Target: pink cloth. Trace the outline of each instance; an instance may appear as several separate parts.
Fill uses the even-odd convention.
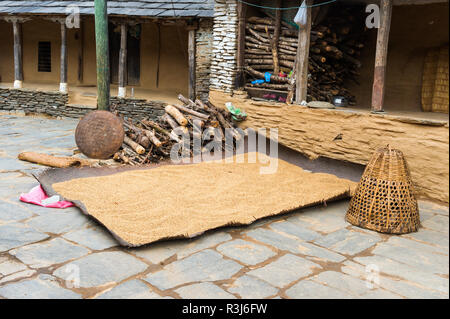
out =
[[[29,193],[23,194],[21,194],[20,199],[22,201],[27,203],[31,203],[37,205],[45,207],[56,208],[65,208],[70,207],[75,205],[71,202],[67,201],[59,201],[54,203],[48,204],[42,204],[42,201],[48,198],[49,198],[45,192],[42,188],[40,184],[31,189]]]

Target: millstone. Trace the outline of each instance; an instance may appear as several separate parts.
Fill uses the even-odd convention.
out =
[[[75,140],[78,147],[82,153],[90,158],[101,159],[105,159],[110,158],[113,154],[119,150],[123,142],[124,136],[124,130],[120,119],[110,112],[101,110],[91,112],[82,118],[78,124],[75,133]]]

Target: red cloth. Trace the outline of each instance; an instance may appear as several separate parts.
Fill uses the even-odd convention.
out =
[[[65,208],[70,207],[75,205],[71,202],[67,201],[59,201],[54,203],[46,204],[42,204],[42,201],[48,198],[49,198],[45,192],[40,185],[37,186],[31,189],[29,193],[23,194],[20,195],[20,200],[27,203],[31,203],[37,205],[45,207],[56,208]]]

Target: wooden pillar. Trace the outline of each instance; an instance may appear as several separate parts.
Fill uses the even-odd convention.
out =
[[[127,74],[127,24],[125,23],[120,24],[121,35],[120,42],[119,65],[118,77],[119,77],[118,97],[126,97]]]
[[[245,57],[245,44],[246,22],[246,17],[247,5],[239,1],[237,5],[238,22],[237,47],[237,70],[235,82],[235,87],[236,89],[244,87],[245,83],[245,75],[244,71]]]
[[[22,88],[23,82],[23,75],[22,52],[22,25],[20,20],[16,19],[12,20],[13,25],[14,45],[14,88]]]
[[[391,23],[392,7],[392,0],[380,0],[380,23],[377,36],[376,52],[374,74],[374,78],[372,96],[372,112],[383,112],[385,89],[386,68],[390,27]]]
[[[64,19],[60,24],[61,28],[61,44],[60,65],[60,86],[59,91],[63,93],[67,93],[67,31],[65,21]]]
[[[84,57],[84,22],[81,18],[80,21],[80,27],[78,31],[78,83],[82,84],[83,80],[83,75],[84,61],[83,63]]]
[[[298,45],[296,59],[296,68],[295,72],[297,80],[296,83],[296,103],[299,104],[307,100],[308,73],[309,57],[310,38],[311,28],[311,6],[314,2],[311,0],[306,0],[307,9],[307,20],[305,26],[299,26],[300,28],[298,36]]]
[[[110,86],[109,52],[108,31],[107,2],[106,0],[94,0],[95,8],[95,24],[96,46],[97,81],[97,108],[100,110],[109,110]]]
[[[281,27],[282,10],[276,10],[275,19],[275,26],[273,38],[271,40],[272,51],[274,70],[274,75],[278,75],[280,70],[279,66],[278,49],[278,45]],[[276,0],[276,4],[274,5],[278,8],[282,8],[282,0]]]
[[[195,62],[196,56],[196,26],[189,26],[188,29],[188,54],[189,76],[189,80],[188,95],[191,100],[195,100],[195,96],[196,94],[195,90],[196,84],[196,60]]]

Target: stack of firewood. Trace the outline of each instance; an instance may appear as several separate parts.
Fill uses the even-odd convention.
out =
[[[351,7],[346,10],[334,10],[319,24],[313,25],[310,37],[309,72],[308,79],[308,101],[325,101],[332,102],[333,96],[345,96],[351,105],[355,103],[355,97],[344,87],[348,80],[357,82],[361,64],[358,58],[361,50],[364,46],[362,39],[365,31],[365,24],[356,18],[362,14],[353,12],[360,7]],[[275,20],[271,18],[249,17],[246,24],[246,43],[245,58],[247,78],[247,87],[257,87],[270,90],[287,91],[292,90],[289,78],[282,73],[274,74],[276,72],[282,71],[287,75],[293,71],[296,60],[296,55],[298,44],[298,30],[282,20],[278,38],[277,56],[275,61],[273,51],[273,41],[275,30]],[[254,79],[264,79],[266,71],[272,73],[270,83],[250,84]]]
[[[136,121],[130,118],[124,118],[123,121],[124,128],[126,133],[122,147],[113,157],[116,161],[125,164],[136,165],[160,162],[170,157],[171,150],[175,143],[183,143],[189,137],[190,150],[187,156],[191,157],[197,155],[193,146],[195,138],[201,141],[200,153],[205,151],[204,145],[214,140],[215,143],[221,144],[221,149],[224,149],[226,129],[230,132],[235,141],[239,140],[244,137],[237,131],[230,113],[220,108],[216,107],[209,102],[205,103],[199,100],[193,101],[180,94],[177,98],[183,103],[178,105],[167,105],[165,108],[165,114],[156,121],[148,119]],[[181,147],[179,156],[186,156]],[[235,144],[231,145],[234,149]]]

